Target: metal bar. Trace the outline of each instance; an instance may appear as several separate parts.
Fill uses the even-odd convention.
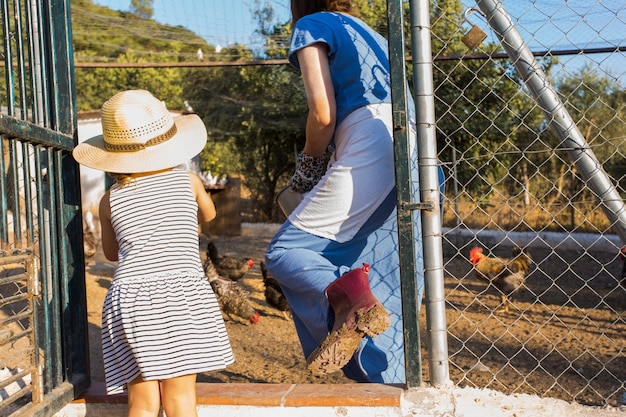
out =
[[[75,145],[75,139],[73,134],[69,135],[43,127],[38,126],[28,122],[11,117],[6,115],[0,114],[0,131],[8,137],[18,137],[26,141],[38,144],[42,144],[48,146],[52,146],[70,151]]]
[[[548,121],[551,127],[561,141],[562,145],[581,174],[586,184],[599,200],[605,214],[619,236],[623,244],[626,244],[626,208],[621,197],[574,122],[555,90],[548,81],[545,74],[499,1],[495,0],[477,0],[477,4],[486,17],[489,24],[496,33],[502,45],[517,69]]]
[[[28,299],[28,294],[24,293],[25,294],[21,294],[10,296],[4,297],[0,299],[0,307],[2,307],[11,303]]]
[[[3,34],[4,54],[5,76],[7,100],[7,111],[9,115],[14,115],[14,102],[15,100],[13,72],[12,57],[13,56],[11,42],[13,36],[10,25],[11,17],[10,9],[7,0],[0,0],[0,4],[2,12],[3,22],[2,26]]]
[[[427,324],[429,373],[431,385],[438,387],[449,384],[449,376],[443,269],[442,228],[436,135],[436,124],[433,79],[433,64],[431,48],[431,32],[428,0],[410,0],[411,37],[413,56],[413,76],[415,101],[420,197],[420,201],[428,203],[433,209],[421,211],[422,232],[424,261],[424,282],[426,317]]]
[[[26,143],[22,142],[23,168],[24,190],[26,224],[27,234],[28,232],[27,240],[30,247],[34,242],[35,236],[34,213],[33,209],[32,180],[31,168],[32,146]]]
[[[74,79],[74,63],[71,30],[70,0],[52,0],[43,5],[41,20],[48,23],[42,26],[48,29],[46,36],[49,42],[46,46],[46,54],[54,58],[47,61],[49,66],[45,69],[48,80],[55,80],[49,84],[44,97],[47,101],[43,103],[49,111],[50,125],[54,130],[75,136],[77,127],[76,108],[76,97]]]
[[[11,344],[26,336],[28,336],[32,333],[32,329],[28,329],[21,331],[22,332],[12,334],[12,336],[4,341],[4,344]]]
[[[8,156],[9,151],[7,148],[8,141],[3,134],[0,138],[0,161],[0,207],[1,211],[0,226],[0,249],[4,249],[4,245],[8,244],[8,203],[6,179],[5,172],[6,172],[5,155]]]
[[[26,87],[26,72],[24,36],[23,34],[22,25],[24,21],[20,1],[16,0],[14,2],[15,36],[16,46],[15,51],[17,55],[17,69],[19,96],[20,102],[19,101],[20,115],[21,119],[28,120],[28,109],[27,105],[28,101],[28,95]]]
[[[24,311],[23,311],[18,314],[12,315],[5,319],[0,320],[0,325],[3,326],[25,319],[29,318],[33,312],[30,308]],[[2,344],[1,340],[0,344]]]
[[[0,257],[0,265],[5,265],[15,263],[19,263],[27,261],[32,255],[31,251],[21,254],[16,254],[4,256]]]
[[[53,369],[47,365],[52,354],[52,343],[53,341],[51,329],[52,311],[51,313],[52,289],[52,268],[50,244],[50,222],[49,203],[50,199],[48,191],[49,185],[47,179],[44,179],[42,158],[45,158],[49,151],[40,147],[36,147],[34,156],[35,158],[35,175],[38,199],[37,201],[39,240],[39,249],[41,269],[41,289],[42,299],[39,305],[41,313],[41,323],[39,327],[42,331],[40,332],[41,337],[37,339],[37,347],[42,350],[43,372],[43,392],[50,392],[54,387],[52,383],[52,377]]]
[[[25,272],[20,274],[17,274],[6,277],[0,277],[0,285],[5,285],[11,283],[18,282],[20,281],[27,282],[28,278],[28,277]],[[1,297],[0,301],[0,303],[2,299],[5,299]]]
[[[62,309],[59,315],[64,347],[59,358],[64,364],[63,371],[66,379],[71,380],[77,393],[87,389],[90,383],[89,366],[88,327],[82,228],[81,196],[79,167],[68,149],[55,150],[56,212],[58,216],[56,220],[58,241],[59,265],[59,283],[62,290],[59,300]],[[70,0],[52,0],[43,6],[42,20],[51,23],[43,26],[49,28],[47,35],[49,42],[47,52],[55,57],[48,61],[50,78],[56,80],[47,91],[50,111],[50,120],[54,129],[72,135],[74,140],[74,144],[78,143],[74,75],[74,58],[72,46]]]
[[[9,143],[9,168],[7,175],[11,182],[10,187],[13,198],[12,204],[10,208],[12,212],[13,228],[13,247],[21,247],[21,215],[20,198],[19,185],[18,164],[17,145],[16,141],[12,140]]]
[[[49,325],[54,338],[50,346],[51,347],[50,354],[46,359],[44,366],[52,370],[51,379],[46,381],[44,392],[49,393],[50,389],[60,384],[64,379],[63,367],[64,367],[62,351],[63,352],[61,302],[61,280],[59,268],[59,250],[60,250],[58,237],[63,231],[59,228],[58,217],[60,214],[57,210],[57,203],[60,196],[58,192],[59,189],[57,171],[61,169],[56,162],[56,149],[50,149],[46,151],[47,162],[47,190],[49,198],[46,202],[47,206],[45,209],[49,220],[47,226],[49,231],[46,235],[46,240],[49,246],[50,275],[49,278],[52,291],[51,295],[55,300],[50,309],[50,320]]]
[[[30,36],[29,50],[31,66],[31,87],[33,94],[33,113],[32,115],[34,123],[42,126],[46,126],[45,109],[44,92],[43,71],[44,67],[42,58],[43,42],[40,19],[39,6],[42,2],[35,0],[30,0],[26,8],[26,12],[28,25],[28,32]]]
[[[21,389],[2,401],[0,410],[1,411],[6,407],[8,408],[9,405],[14,402],[28,394],[32,390],[31,385],[27,385],[27,386]],[[4,415],[5,414],[0,414],[0,415]]]
[[[393,119],[396,182],[398,207],[397,212],[399,240],[399,248],[403,325],[404,331],[404,344],[406,376],[406,384],[408,388],[420,386],[422,382],[421,356],[418,315],[419,307],[418,290],[416,277],[415,254],[413,231],[413,210],[402,209],[412,201],[412,192],[409,159],[409,120],[408,101],[406,85],[405,52],[403,30],[403,0],[387,0],[387,7],[389,34],[389,58]]]

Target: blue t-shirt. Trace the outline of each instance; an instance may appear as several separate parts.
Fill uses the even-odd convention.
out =
[[[297,21],[292,34],[289,56],[290,64],[300,69],[295,51],[316,43],[325,43],[328,47],[328,55],[337,109],[337,126],[354,110],[365,105],[391,102],[388,52],[386,39],[370,28],[360,19],[344,14],[332,12],[318,12],[301,18]]]

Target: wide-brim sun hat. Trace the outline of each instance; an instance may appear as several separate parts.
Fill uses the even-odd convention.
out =
[[[88,167],[108,172],[121,174],[157,171],[177,166],[191,159],[203,149],[207,140],[207,130],[199,116],[194,114],[174,116],[169,112],[164,104],[149,92],[144,90],[127,90],[116,94],[103,104],[101,111],[103,133],[88,139],[76,146],[73,151],[73,156],[79,163]]]

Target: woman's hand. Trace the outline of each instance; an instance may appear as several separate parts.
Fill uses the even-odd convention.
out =
[[[317,157],[310,156],[303,151],[301,151],[297,158],[297,165],[296,170],[289,183],[289,186],[295,191],[303,193],[311,190],[323,176],[325,172],[325,164],[326,160],[325,156]]]

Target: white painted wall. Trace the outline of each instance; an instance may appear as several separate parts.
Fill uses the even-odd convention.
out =
[[[98,205],[101,198],[105,191],[105,173],[101,171],[86,167],[82,165],[80,167],[80,174],[82,201],[83,212],[90,211],[97,217],[98,211]],[[99,112],[90,112],[83,115],[79,114],[77,130],[79,143],[87,139],[102,133],[101,121]]]

